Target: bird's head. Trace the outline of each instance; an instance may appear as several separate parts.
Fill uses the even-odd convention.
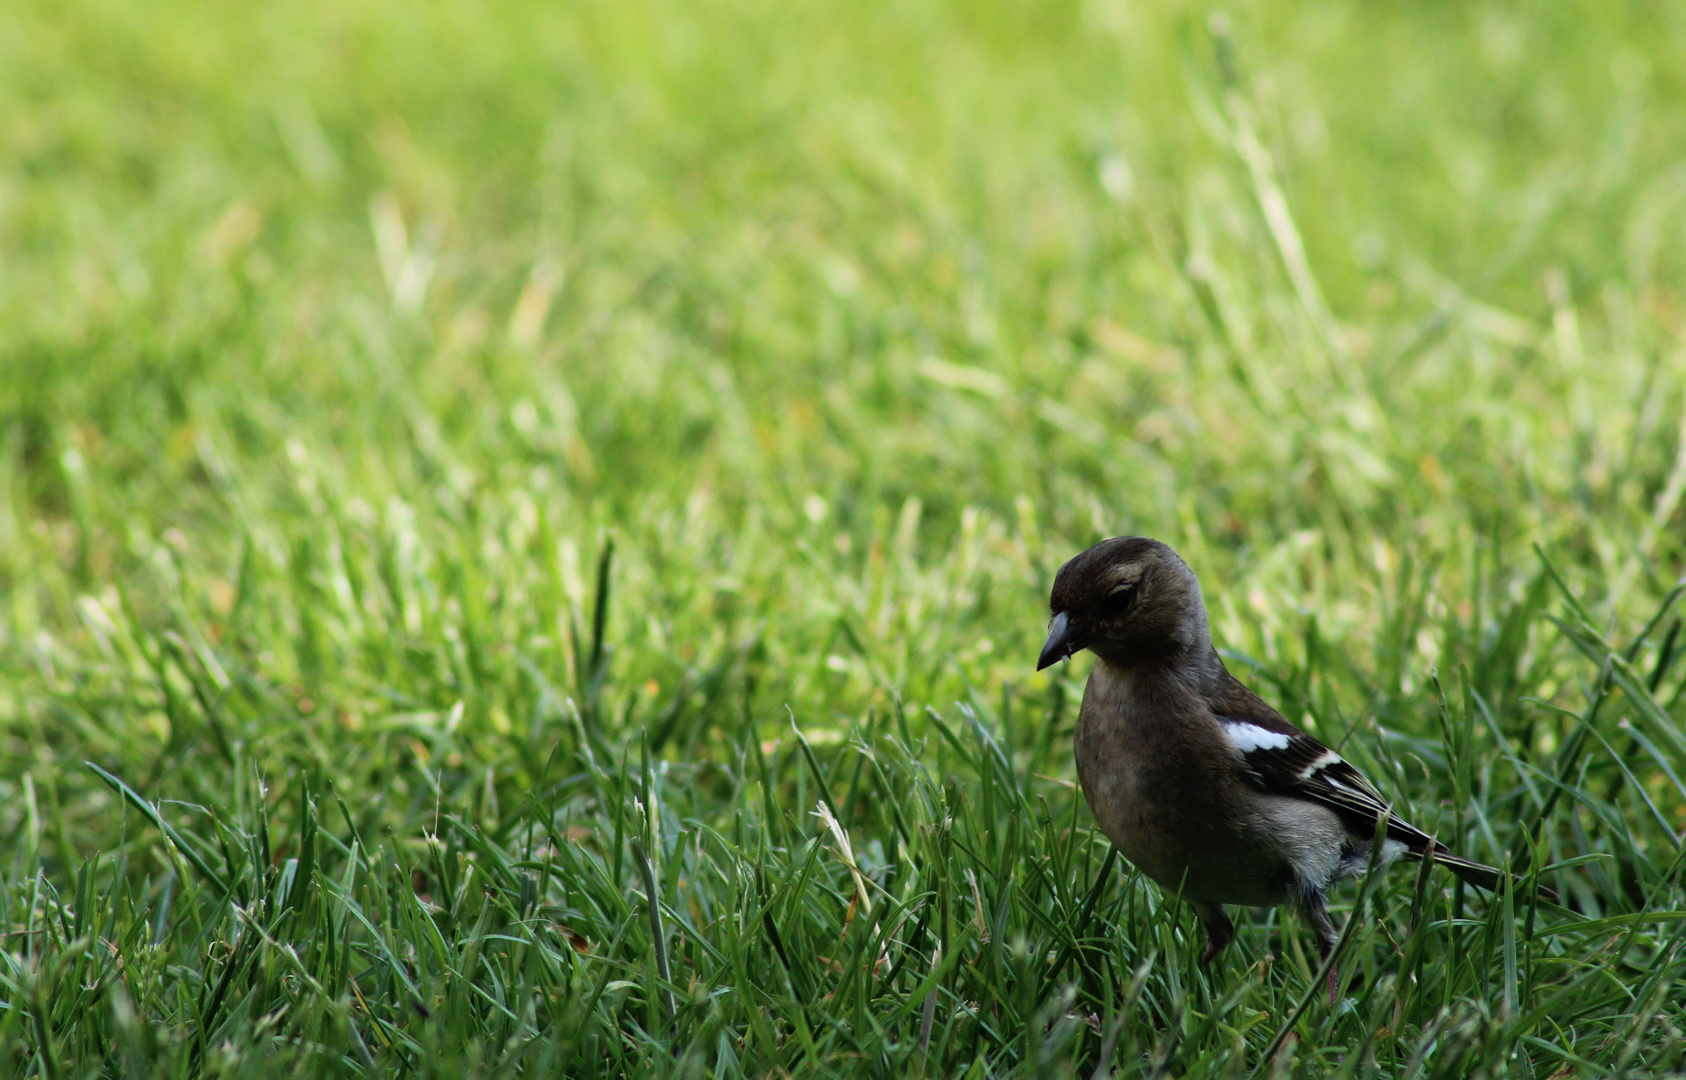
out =
[[[1146,537],[1117,537],[1100,542],[1066,562],[1057,573],[1050,598],[1051,618],[1049,633],[1038,662],[1038,671],[1087,648],[1114,665],[1123,666],[1210,646],[1210,637],[1198,579],[1169,546]]]

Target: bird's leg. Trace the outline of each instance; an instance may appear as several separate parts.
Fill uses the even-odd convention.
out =
[[[1221,905],[1201,902],[1191,902],[1206,934],[1207,944],[1201,958],[1202,965],[1209,965],[1222,951],[1233,938],[1233,925]]]
[[[1316,890],[1305,900],[1303,911],[1316,935],[1320,960],[1329,965],[1327,982],[1331,1009],[1338,1003],[1335,965],[1328,963],[1340,936],[1329,915],[1322,890]]]

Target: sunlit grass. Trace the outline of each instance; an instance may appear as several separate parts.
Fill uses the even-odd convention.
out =
[[[0,1056],[18,1074],[821,1075],[1604,1076],[1681,1070],[1686,749],[1676,593],[1686,532],[1682,19],[1671,7],[1261,4],[1231,11],[1095,2],[1079,5],[197,5],[12,6],[0,14]],[[1094,539],[1130,531],[1170,541],[1202,575],[1220,645],[1253,687],[1351,756],[1420,823],[1468,855],[1546,875],[1566,904],[1539,908],[1400,869],[1337,898],[1353,926],[1339,1008],[1323,1004],[1309,935],[1276,912],[1243,913],[1233,951],[1203,970],[1191,914],[1116,866],[1073,789],[1069,739],[1086,663],[1034,673],[1052,570]]]

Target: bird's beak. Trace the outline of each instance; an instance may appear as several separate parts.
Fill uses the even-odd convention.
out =
[[[1082,628],[1070,620],[1066,612],[1056,613],[1050,624],[1048,636],[1039,656],[1037,671],[1043,670],[1059,661],[1067,658],[1084,647]]]

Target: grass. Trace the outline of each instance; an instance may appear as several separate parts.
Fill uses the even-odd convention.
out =
[[[0,10],[0,1062],[15,1075],[346,1075],[1611,1077],[1686,1071],[1686,753],[1680,577],[1686,557],[1684,19],[1670,5],[1249,3],[1220,14],[1185,4],[504,3],[199,5],[82,0]],[[1562,907],[1397,869],[1340,893],[1342,1003],[1323,1002],[1310,934],[1280,912],[1241,913],[1237,943],[1207,970],[1192,914],[1117,864],[1073,788],[1069,740],[1086,661],[1034,673],[1053,568],[1093,540],[1126,531],[1165,538],[1201,573],[1232,668],[1350,757],[1455,849],[1552,883]]]

